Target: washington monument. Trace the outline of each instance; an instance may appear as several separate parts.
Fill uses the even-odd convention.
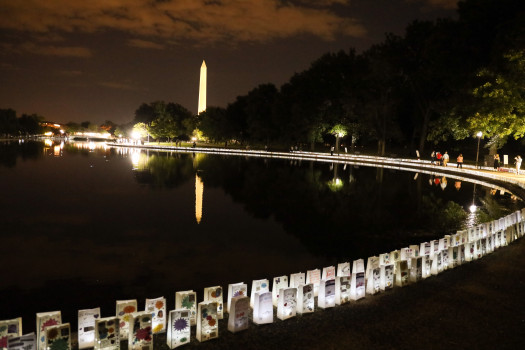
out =
[[[205,63],[204,59],[200,70],[200,80],[199,91],[198,110],[198,114],[206,110],[206,95],[207,73],[207,68],[205,64]]]

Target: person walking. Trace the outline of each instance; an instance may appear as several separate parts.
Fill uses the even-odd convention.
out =
[[[463,158],[462,154],[458,154],[460,155],[457,158],[457,168],[461,168],[462,170]]]
[[[522,161],[522,159],[519,155],[515,157],[516,172],[518,176],[519,174]]]
[[[441,153],[439,151],[435,153],[437,154],[436,155],[437,165],[441,165],[442,157]]]
[[[431,154],[431,164],[435,164],[436,156],[436,152],[433,150]]]
[[[499,166],[500,160],[499,154],[495,154],[494,157],[494,166],[493,164],[494,170],[498,171],[499,170]]]
[[[448,163],[449,159],[449,156],[447,150],[443,156],[443,166],[446,167]]]

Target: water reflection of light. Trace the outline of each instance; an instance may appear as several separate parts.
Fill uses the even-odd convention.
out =
[[[50,139],[45,139],[44,142],[45,146],[51,147],[53,145],[53,141]]]
[[[343,186],[343,181],[339,178],[333,178],[332,180],[328,182],[328,184],[329,188],[333,191],[337,191],[341,189]]]
[[[132,153],[131,158],[132,164],[134,169],[137,169],[140,161],[140,152],[134,152],[136,153]]]
[[[203,194],[203,184],[199,176],[196,173],[195,194],[196,199],[195,206],[195,212],[196,220],[198,224],[201,222],[202,218],[202,214]]]
[[[60,145],[55,145],[54,148],[54,155],[55,157],[59,157],[61,153],[61,149]]]
[[[78,149],[92,151],[96,149],[100,149],[107,150],[108,147],[106,143],[102,142],[92,142],[94,141],[87,142],[79,141],[75,141],[68,144]]]

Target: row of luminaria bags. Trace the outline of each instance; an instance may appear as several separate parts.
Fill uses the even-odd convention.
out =
[[[253,280],[250,297],[246,283],[229,284],[225,310],[228,315],[228,330],[234,333],[248,328],[250,320],[257,325],[274,323],[274,306],[277,318],[283,321],[294,316],[315,312],[315,297],[317,297],[317,307],[324,309],[344,304],[393,288],[407,285],[484,256],[524,235],[525,227],[525,208],[507,216],[430,242],[426,242],[368,258],[366,268],[363,259],[353,261],[351,270],[349,262],[323,268],[273,278],[273,287],[270,292],[269,279]],[[197,293],[193,291],[183,291],[175,293],[175,310],[166,312],[166,298],[146,299],[144,311],[138,311],[137,300],[116,301],[116,313],[110,317],[101,318],[100,308],[78,310],[78,345],[80,349],[89,348],[112,350],[119,349],[121,340],[127,340],[130,350],[153,350],[154,334],[167,332],[167,345],[172,348],[190,343],[192,326],[196,326],[196,339],[200,342],[218,338],[218,320],[224,318],[223,301],[223,288],[219,286],[204,288],[204,300],[197,304]],[[71,350],[71,323],[62,323],[61,311],[36,313],[36,333],[22,335],[22,318],[0,321],[0,349],[21,350]]]

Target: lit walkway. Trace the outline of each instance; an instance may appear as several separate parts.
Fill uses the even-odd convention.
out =
[[[406,158],[396,158],[365,155],[350,153],[342,153],[330,155],[330,153],[297,151],[293,152],[272,152],[261,150],[248,150],[224,148],[200,147],[181,147],[150,144],[146,145],[136,145],[128,144],[112,143],[108,146],[117,147],[128,147],[140,149],[145,149],[168,152],[191,153],[224,154],[239,156],[245,156],[271,158],[311,160],[322,162],[335,163],[344,163],[351,162],[360,165],[367,165],[378,164],[390,168],[403,170],[412,169],[414,170],[421,169],[427,170],[425,172],[435,173],[455,174],[459,176],[475,176],[505,182],[525,188],[525,169],[523,169],[523,175],[517,175],[514,168],[506,168],[512,172],[498,171],[494,171],[492,168],[484,167],[477,169],[472,165],[464,164],[462,169],[458,169],[455,163],[449,163],[447,167],[432,164],[427,160],[421,160]]]

